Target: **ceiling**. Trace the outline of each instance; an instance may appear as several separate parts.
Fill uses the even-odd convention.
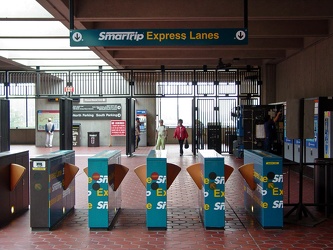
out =
[[[162,65],[167,69],[193,69],[202,68],[206,64],[208,69],[216,68],[221,57],[224,64],[230,64],[234,67],[255,66],[262,66],[266,64],[276,64],[320,40],[332,35],[333,0],[249,0],[248,5],[248,45],[180,46],[151,46],[131,47],[127,46],[107,47],[89,47],[95,54],[114,69],[159,69]],[[153,1],[143,0],[139,1],[123,0],[119,1],[111,0],[73,0],[75,21],[74,22],[75,29],[193,29],[211,29],[244,28],[246,24],[244,17],[244,0],[212,0],[208,1],[192,0],[171,0],[165,1],[157,0]],[[69,0],[35,0],[57,20],[61,22],[68,28],[70,27],[69,8]],[[5,64],[11,67],[18,67],[7,59],[0,57],[2,68]]]
[[[31,70],[31,68],[24,65],[18,63],[9,59],[0,56],[0,70]]]

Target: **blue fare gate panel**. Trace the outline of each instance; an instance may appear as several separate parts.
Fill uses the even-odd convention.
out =
[[[200,205],[200,211],[203,218],[203,223],[205,228],[224,228],[225,224],[225,189],[224,166],[224,158],[214,150],[199,150],[199,159],[202,164],[201,169],[203,176],[202,184],[201,197],[199,197]]]
[[[283,171],[282,158],[268,152],[259,150],[245,150],[244,155],[244,164],[250,163],[254,163],[254,179],[257,184],[257,189],[253,191],[245,185],[244,190],[244,200],[247,211],[254,215],[263,228],[279,228],[283,227]]]
[[[30,210],[30,222],[32,230],[40,230],[47,229],[49,230],[62,220],[68,213],[74,209],[75,203],[75,178],[70,184],[66,191],[63,187],[64,173],[64,164],[67,163],[75,164],[75,151],[71,150],[60,150],[43,155],[31,158],[30,169],[30,192],[31,196],[30,203],[31,203]]]
[[[147,158],[146,170],[147,168],[146,177],[147,177],[146,182],[147,182],[146,189],[146,225],[148,229],[166,229],[167,227],[167,165],[166,150],[151,150]]]
[[[108,230],[113,223],[116,216],[120,209],[121,204],[121,188],[119,188],[115,191],[113,191],[112,187],[109,183],[109,177],[112,170],[111,164],[121,164],[121,152],[118,150],[106,150],[99,153],[92,157],[88,158],[88,223],[90,229],[103,229]]]

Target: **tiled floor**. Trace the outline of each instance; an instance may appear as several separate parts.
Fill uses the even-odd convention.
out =
[[[31,231],[29,211],[24,214],[4,227],[0,228],[0,249],[333,249],[333,220],[329,218],[313,227],[298,225],[294,223],[284,223],[283,229],[264,229],[245,211],[243,201],[243,181],[236,167],[243,165],[243,160],[234,158],[233,156],[225,155],[225,162],[235,168],[226,185],[226,225],[224,230],[208,230],[204,229],[200,220],[198,209],[197,187],[186,171],[187,167],[197,161],[197,157],[193,156],[188,148],[183,157],[178,156],[178,145],[167,145],[168,157],[168,162],[178,164],[182,169],[172,185],[168,191],[168,215],[167,230],[161,231],[147,230],[145,222],[145,189],[133,170],[136,166],[146,163],[146,157],[151,147],[138,148],[133,157],[126,157],[124,147],[103,147],[93,148],[81,147],[73,148],[76,152],[76,164],[80,169],[76,177],[76,204],[74,213],[69,216],[55,229],[51,231]],[[117,150],[122,152],[121,163],[130,169],[121,185],[122,191],[122,209],[114,228],[109,231],[91,231],[88,226],[87,209],[87,177],[83,171],[87,164],[87,158],[103,150]],[[23,149],[29,149],[30,158],[59,148],[37,148],[33,146],[22,146],[12,145],[10,150]],[[297,192],[298,174],[291,173],[290,202],[298,203]],[[305,179],[304,198],[307,202],[313,202],[313,184],[311,179]],[[317,218],[324,218],[324,215],[318,213],[315,209],[310,208]],[[284,180],[287,184],[288,172],[285,168]],[[286,184],[284,188],[285,201],[287,202]],[[284,206],[285,212],[293,208]],[[308,221],[306,217],[299,222]],[[295,217],[293,212],[289,219]]]

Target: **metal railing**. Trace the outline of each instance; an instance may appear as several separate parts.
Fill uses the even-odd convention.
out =
[[[10,99],[17,98],[50,98],[61,97],[69,94],[81,98],[164,98],[168,97],[179,98],[192,98],[194,121],[198,121],[204,129],[202,135],[203,136],[208,123],[221,124],[221,133],[222,152],[230,152],[231,143],[228,137],[236,134],[236,119],[230,115],[238,105],[260,105],[261,89],[260,68],[257,69],[191,70],[104,70],[88,70],[51,71],[47,72],[37,70],[33,71],[0,71],[0,98],[6,98]],[[207,148],[207,137],[197,139]],[[67,94],[66,89],[70,86],[73,92]]]

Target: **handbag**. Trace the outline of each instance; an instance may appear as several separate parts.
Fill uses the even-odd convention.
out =
[[[189,148],[189,144],[187,139],[185,139],[185,149]]]

